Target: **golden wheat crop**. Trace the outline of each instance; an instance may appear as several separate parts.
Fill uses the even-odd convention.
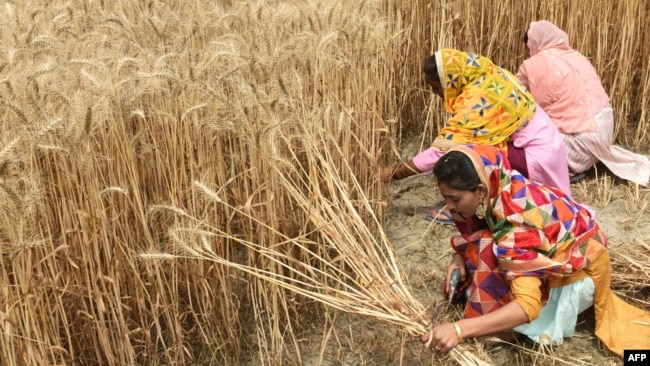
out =
[[[402,136],[418,136],[425,146],[442,122],[443,111],[421,81],[421,62],[439,47],[456,47],[489,55],[496,63],[514,70],[525,54],[521,38],[528,22],[540,17],[555,21],[570,33],[574,45],[593,60],[611,94],[616,115],[617,140],[634,149],[649,144],[650,52],[644,45],[650,30],[648,5],[641,1],[600,2],[597,11],[584,1],[377,1],[292,0],[280,1],[136,1],[6,1],[0,9],[0,300],[0,365],[87,365],[302,364],[300,338],[314,323],[327,325],[337,308],[384,320],[410,338],[423,330],[426,307],[413,298],[381,224],[386,207],[384,186],[378,180],[379,165],[398,158]],[[468,347],[452,357],[458,362],[483,355]],[[610,182],[599,185],[598,199],[607,202]]]

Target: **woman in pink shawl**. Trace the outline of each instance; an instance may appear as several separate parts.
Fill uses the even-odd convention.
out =
[[[547,113],[563,136],[566,148],[569,172],[573,176],[579,176],[600,161],[616,176],[643,186],[647,186],[650,175],[650,162],[647,157],[634,153],[612,144],[614,119],[610,99],[602,85],[601,80],[591,62],[579,52],[570,47],[568,35],[552,23],[544,20],[531,23],[524,38],[531,56],[523,62],[518,71],[517,76],[528,88],[536,101]]]

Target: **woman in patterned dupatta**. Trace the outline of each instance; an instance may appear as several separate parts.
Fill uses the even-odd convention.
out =
[[[422,69],[435,95],[443,97],[446,110],[451,114],[431,147],[421,152],[406,163],[384,168],[381,173],[382,182],[402,179],[418,173],[430,171],[442,155],[452,146],[468,144],[492,145],[501,148],[513,167],[529,178],[560,189],[570,194],[569,174],[564,167],[566,161],[564,141],[546,113],[537,106],[532,96],[518,79],[508,71],[495,65],[486,57],[451,49],[442,49],[429,58]],[[454,224],[448,219],[446,223]]]
[[[593,305],[596,321],[595,334],[612,352],[621,357],[624,349],[650,349],[650,312],[631,306],[613,294],[610,288],[611,270],[606,238],[588,210],[558,189],[530,181],[515,170],[511,170],[501,151],[493,146],[469,145],[453,147],[437,162],[433,169],[439,189],[451,210],[460,235],[453,237],[450,243],[456,252],[447,272],[445,293],[448,289],[451,272],[458,267],[471,285],[464,320],[436,325],[421,340],[441,352],[447,352],[466,337],[479,336],[513,330],[539,342],[560,344],[564,338],[573,335],[578,314]]]

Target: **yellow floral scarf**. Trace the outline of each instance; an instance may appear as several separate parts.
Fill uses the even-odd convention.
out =
[[[433,145],[444,150],[459,144],[476,144],[496,146],[506,151],[508,141],[512,134],[526,126],[535,114],[536,104],[532,96],[521,82],[510,72],[495,65],[486,57],[453,49],[442,49],[435,54],[440,81],[444,91],[444,100],[446,109],[451,115],[445,126],[440,132]]]

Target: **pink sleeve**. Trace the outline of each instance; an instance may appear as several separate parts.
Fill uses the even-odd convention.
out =
[[[533,118],[523,129],[516,132],[512,135],[512,141],[515,146],[524,149],[526,157],[526,162],[528,173],[528,178],[546,185],[558,188],[568,195],[571,195],[571,191],[565,145],[562,137],[553,123],[542,107],[538,105],[536,112]]]
[[[428,172],[432,170],[436,162],[443,156],[445,152],[438,149],[434,147],[431,147],[419,153],[412,159],[414,165],[422,172]]]

